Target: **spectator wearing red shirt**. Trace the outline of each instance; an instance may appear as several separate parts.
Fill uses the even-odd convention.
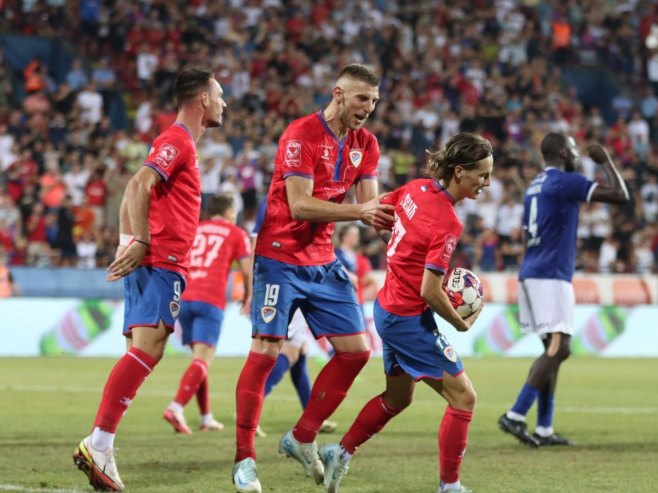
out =
[[[105,224],[105,205],[107,197],[107,185],[104,179],[104,171],[100,168],[98,168],[93,171],[85,188],[85,194],[87,202],[89,206],[95,215],[94,226],[98,228]]]

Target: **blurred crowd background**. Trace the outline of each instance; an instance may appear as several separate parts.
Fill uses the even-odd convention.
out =
[[[228,108],[223,128],[207,132],[198,145],[204,202],[218,192],[233,193],[240,208],[240,225],[252,228],[259,202],[266,200],[278,138],[289,121],[327,105],[338,69],[352,61],[373,65],[381,76],[380,103],[366,125],[379,139],[381,154],[379,169],[381,187],[387,191],[424,174],[426,150],[439,146],[458,130],[483,133],[495,148],[495,176],[491,187],[476,201],[465,201],[458,209],[466,228],[455,263],[481,271],[516,270],[522,257],[521,233],[522,201],[525,188],[541,167],[540,140],[550,130],[573,134],[582,152],[582,174],[599,181],[606,177],[585,153],[588,142],[601,141],[621,168],[633,198],[627,206],[583,205],[579,235],[578,269],[587,272],[656,272],[658,253],[658,52],[653,50],[652,26],[658,23],[658,7],[654,1],[429,0],[422,2],[387,0],[141,0],[0,0],[0,253],[11,265],[101,267],[112,261],[118,239],[118,208],[127,182],[146,157],[153,138],[174,121],[176,111],[170,95],[177,70],[189,65],[213,69],[225,92]],[[362,227],[359,249],[378,268],[384,268],[384,246],[371,229]]]

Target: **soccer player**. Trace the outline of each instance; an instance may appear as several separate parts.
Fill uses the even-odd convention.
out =
[[[394,191],[385,199],[395,205],[395,221],[388,241],[386,279],[374,305],[375,326],[382,340],[386,387],[383,393],[374,397],[365,405],[340,443],[323,446],[320,453],[325,469],[324,484],[326,492],[336,493],[357,448],[381,430],[394,417],[410,405],[417,381],[423,381],[448,402],[438,433],[440,474],[438,493],[448,492],[469,493],[459,482],[459,470],[466,447],[468,430],[476,400],[475,392],[458,355],[436,324],[434,312],[460,332],[467,331],[477,319],[483,306],[463,320],[452,306],[442,286],[463,228],[454,208],[456,203],[466,198],[476,199],[485,187],[490,185],[493,166],[492,146],[485,138],[469,133],[460,133],[449,139],[443,148],[429,155],[427,167],[428,178],[414,180]]]
[[[533,447],[548,445],[572,445],[571,441],[555,433],[553,427],[554,397],[559,367],[570,355],[571,336],[573,332],[572,321],[575,299],[572,283],[576,254],[576,237],[580,203],[594,201],[620,204],[629,201],[629,194],[623,179],[604,148],[598,144],[588,146],[588,154],[607,174],[610,184],[606,186],[591,181],[575,172],[579,156],[573,137],[558,133],[548,133],[541,142],[541,150],[546,166],[534,179],[525,193],[523,224],[525,235],[525,253],[519,274],[519,317],[523,331],[538,333],[545,350],[534,362],[514,405],[497,420],[501,430],[514,436],[520,441]],[[537,399],[537,426],[533,434],[528,433],[525,416]]]
[[[178,111],[175,123],[156,138],[144,164],[129,181],[120,207],[120,242],[115,259],[109,266],[107,279],[112,282],[123,278],[125,303],[124,328],[127,352],[115,365],[107,380],[91,433],[81,441],[73,456],[74,463],[87,475],[91,485],[98,491],[123,491],[124,486],[117,469],[114,453],[114,441],[116,429],[140,387],[162,357],[168,336],[178,315],[181,297],[189,264],[190,252],[198,225],[201,201],[200,177],[195,144],[207,128],[220,127],[225,104],[221,87],[210,71],[186,69],[177,76],[173,89]]]
[[[199,224],[191,253],[189,283],[182,297],[179,319],[183,332],[183,343],[192,347],[192,361],[183,375],[176,395],[163,414],[164,419],[170,423],[176,432],[192,434],[182,410],[195,393],[201,414],[200,431],[223,430],[223,424],[215,420],[210,409],[208,371],[215,354],[215,350],[220,334],[226,302],[226,286],[232,263],[236,260],[243,274],[245,292],[241,314],[248,316],[250,312],[252,281],[251,244],[246,231],[236,225],[237,211],[233,197],[229,194],[219,194],[210,198],[208,206],[211,218]]]
[[[232,478],[238,492],[261,492],[261,485],[257,475],[254,439],[262,408],[264,384],[273,367],[286,336],[291,317],[297,308],[301,309],[315,337],[326,336],[337,352],[319,374],[312,389],[310,400],[296,426],[280,439],[279,451],[297,459],[319,484],[323,478],[323,466],[319,459],[315,438],[322,424],[339,406],[357,375],[369,359],[369,350],[364,334],[364,324],[354,290],[342,266],[335,258],[331,238],[335,221],[360,220],[367,224],[384,227],[394,219],[388,212],[394,207],[380,203],[377,180],[378,146],[376,138],[362,126],[374,110],[379,97],[379,77],[364,65],[352,64],[341,69],[332,92],[332,100],[325,109],[293,121],[281,136],[274,164],[274,174],[268,196],[267,211],[255,246],[254,289],[252,308],[253,339],[251,349],[237,383],[236,455]],[[343,200],[353,183],[356,187],[356,204],[342,204]]]

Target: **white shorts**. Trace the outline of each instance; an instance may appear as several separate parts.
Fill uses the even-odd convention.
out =
[[[304,317],[300,309],[297,308],[288,327],[288,332],[286,342],[296,347],[301,347],[304,343],[306,339],[306,333],[308,329],[308,326]]]
[[[573,335],[573,319],[575,300],[573,285],[567,281],[552,279],[526,279],[519,282],[519,319],[522,331],[527,333],[532,332],[540,334],[554,333],[558,332]]]

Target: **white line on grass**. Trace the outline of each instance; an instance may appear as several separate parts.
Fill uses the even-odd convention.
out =
[[[84,492],[77,490],[60,489],[40,488],[31,488],[8,484],[0,484],[0,491],[10,491],[28,493],[84,493]]]

